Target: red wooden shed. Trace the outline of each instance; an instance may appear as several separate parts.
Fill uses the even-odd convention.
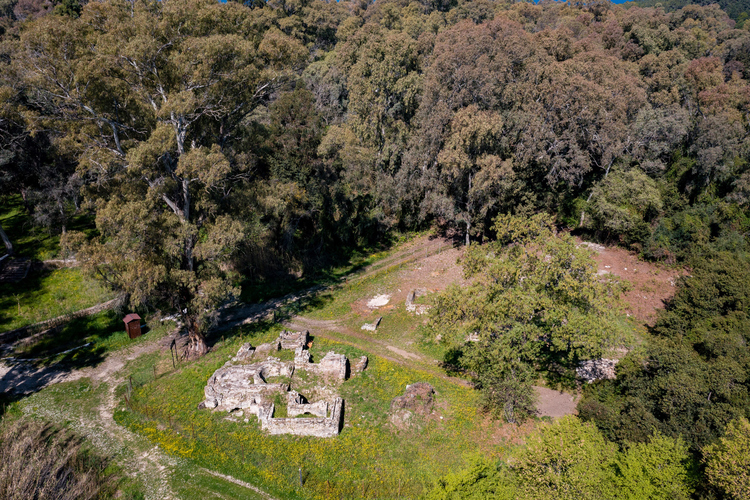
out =
[[[141,326],[140,324],[141,320],[140,316],[134,313],[126,315],[123,320],[130,339],[134,339],[141,336]]]

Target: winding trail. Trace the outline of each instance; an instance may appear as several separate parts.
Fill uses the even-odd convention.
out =
[[[179,500],[178,496],[171,487],[169,478],[181,459],[170,456],[149,442],[146,437],[136,434],[116,423],[112,417],[118,404],[115,389],[126,381],[125,367],[127,363],[147,354],[160,350],[166,350],[173,339],[180,335],[177,329],[166,337],[113,352],[99,365],[76,370],[65,370],[57,365],[38,369],[23,363],[12,365],[0,364],[0,390],[7,393],[29,394],[40,390],[49,385],[89,378],[96,389],[105,384],[104,394],[93,410],[77,412],[73,420],[53,404],[21,407],[27,414],[57,422],[69,421],[74,432],[84,437],[104,456],[115,457],[126,472],[144,483],[147,500]],[[276,500],[256,486],[241,480],[203,468],[196,468],[203,472],[251,490],[269,500]]]

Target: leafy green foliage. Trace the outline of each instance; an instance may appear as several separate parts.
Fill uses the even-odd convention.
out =
[[[537,370],[572,378],[572,371],[579,360],[601,357],[607,350],[627,341],[628,333],[618,320],[618,297],[623,288],[621,283],[601,278],[587,250],[578,248],[570,236],[553,234],[550,218],[535,215],[530,222],[518,217],[499,217],[495,226],[499,241],[484,246],[472,245],[466,252],[463,264],[466,278],[472,280],[468,286],[453,285],[437,298],[430,320],[432,329],[460,354],[459,365],[474,374],[484,394],[487,407],[503,411],[506,420],[522,419],[533,413],[531,386]],[[504,247],[503,242],[515,242]]]
[[[715,443],[706,447],[703,451],[707,467],[707,475],[710,482],[725,491],[731,498],[740,499],[745,497],[750,488],[750,424],[746,418],[740,418],[729,423],[726,429],[726,434]]]
[[[681,435],[695,451],[719,438],[730,421],[747,415],[750,399],[748,376],[750,372],[750,352],[748,348],[748,285],[750,278],[750,261],[746,255],[721,253],[693,268],[692,276],[683,278],[675,295],[653,328],[654,335],[643,352],[633,352],[618,367],[618,376],[615,382],[601,382],[592,386],[578,410],[583,419],[595,421],[611,440],[645,441],[649,427],[653,427],[668,435]]]
[[[663,205],[656,182],[647,176],[643,171],[636,169],[622,171],[614,171],[592,189],[591,197],[588,214],[591,218],[590,227],[603,232],[609,236],[618,235],[624,239],[626,244],[641,243],[649,237],[651,233],[648,223],[661,212]]]
[[[114,298],[114,294],[99,282],[81,270],[73,268],[50,271],[31,271],[27,279],[18,284],[0,284],[0,331],[7,331],[50,319],[87,308]]]
[[[451,474],[440,480],[436,486],[427,496],[427,500],[450,500],[462,498],[478,499],[483,498],[509,499],[513,498],[544,499],[688,499],[693,491],[692,478],[689,473],[691,465],[687,447],[681,440],[656,434],[646,443],[634,445],[625,451],[618,451],[616,446],[605,439],[595,426],[582,422],[574,417],[564,417],[553,424],[542,426],[530,435],[525,445],[513,450],[497,464],[479,460],[465,471]]]
[[[644,246],[644,254],[648,257],[672,263],[710,258],[711,254],[717,251],[744,252],[749,246],[745,235],[748,225],[747,217],[736,205],[724,202],[707,204],[697,204],[660,219]]]

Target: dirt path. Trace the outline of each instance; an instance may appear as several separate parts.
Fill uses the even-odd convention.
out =
[[[37,369],[26,364],[0,365],[0,390],[7,393],[13,392],[23,394],[38,391],[49,385],[89,378],[95,387],[105,385],[105,394],[93,412],[84,412],[70,424],[76,433],[86,438],[105,456],[117,456],[124,471],[144,482],[147,500],[175,500],[179,498],[171,488],[169,478],[180,459],[166,455],[158,446],[154,446],[144,437],[134,433],[116,423],[113,416],[118,403],[115,393],[116,388],[126,380],[124,369],[128,362],[161,349],[167,349],[172,339],[178,336],[179,330],[175,331],[167,337],[112,353],[99,365],[78,370],[67,370],[54,366]],[[70,421],[70,416],[64,414],[53,405],[35,405],[25,410],[30,414],[57,422]],[[251,490],[270,500],[275,500],[255,486],[235,478],[205,469],[200,470]]]
[[[426,371],[435,376],[463,386],[471,386],[472,384],[466,380],[450,376],[430,365],[429,361],[425,359],[420,354],[404,350],[381,340],[356,331],[335,320],[317,320],[300,316],[295,316],[282,324],[293,330],[312,330],[314,335],[345,343],[363,350],[371,352],[379,357],[410,368],[415,368]],[[330,332],[336,332],[342,335],[331,335]],[[396,353],[399,357],[391,355]],[[416,366],[414,361],[419,362]]]
[[[318,285],[311,288],[260,304],[251,304],[229,309],[222,313],[219,321],[220,326],[214,329],[214,332],[223,331],[240,325],[253,323],[263,319],[272,317],[274,313],[282,308],[313,297],[317,294],[329,290],[338,285],[334,284],[328,286]],[[452,249],[452,243],[443,239],[436,239],[420,238],[410,243],[406,248],[387,258],[374,263],[355,274],[346,278],[349,282],[368,278],[390,268],[431,256],[444,250]]]
[[[346,343],[372,353],[373,344],[380,348],[375,352],[377,356],[410,368],[416,368],[426,371],[435,376],[469,388],[473,385],[465,379],[449,376],[440,370],[436,370],[421,354],[391,345],[386,342],[348,328],[341,321],[331,320],[317,320],[300,316],[296,316],[283,324],[289,328],[295,330],[312,330],[314,335]],[[575,414],[579,396],[539,386],[533,386],[538,399],[537,409],[538,416],[557,418],[567,415]],[[331,331],[342,334],[346,338],[330,335]],[[388,353],[396,353],[398,357],[393,356]]]

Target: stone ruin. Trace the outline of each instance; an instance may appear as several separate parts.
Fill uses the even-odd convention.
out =
[[[416,298],[427,294],[429,292],[423,288],[417,288],[417,289],[410,291],[407,297],[405,302],[406,310],[415,314],[420,315],[427,313],[430,308],[430,305],[420,304],[415,304],[414,301]]]
[[[382,316],[376,319],[373,323],[366,323],[361,326],[362,331],[363,330],[370,331],[376,331],[379,325],[382,320]]]
[[[389,416],[390,423],[399,429],[405,429],[414,426],[419,426],[418,419],[413,418],[416,416],[423,418],[431,414],[435,403],[435,391],[431,384],[424,382],[418,382],[413,384],[407,385],[404,394],[395,398],[391,402],[391,406]]]
[[[309,403],[306,398],[291,388],[291,381],[295,372],[300,370],[315,374],[327,383],[336,383],[346,380],[349,374],[349,363],[346,356],[331,351],[326,354],[319,363],[313,363],[308,350],[309,342],[309,332],[290,332],[284,331],[274,341],[254,347],[248,343],[243,345],[234,357],[212,375],[204,389],[205,399],[198,407],[222,411],[256,415],[263,430],[271,434],[291,434],[303,436],[330,437],[338,435],[343,423],[344,401],[340,397]],[[287,400],[287,418],[273,417],[275,408],[274,399],[278,394]],[[294,361],[282,361],[269,355],[282,349],[294,351]],[[367,363],[366,356],[356,364],[358,371],[363,370]],[[282,377],[284,381],[268,382],[272,377]],[[308,414],[313,417],[298,417]]]
[[[616,379],[616,366],[619,361],[618,359],[610,359],[602,358],[600,359],[588,360],[580,362],[576,372],[577,376],[588,383],[592,383],[595,381],[605,379]]]

